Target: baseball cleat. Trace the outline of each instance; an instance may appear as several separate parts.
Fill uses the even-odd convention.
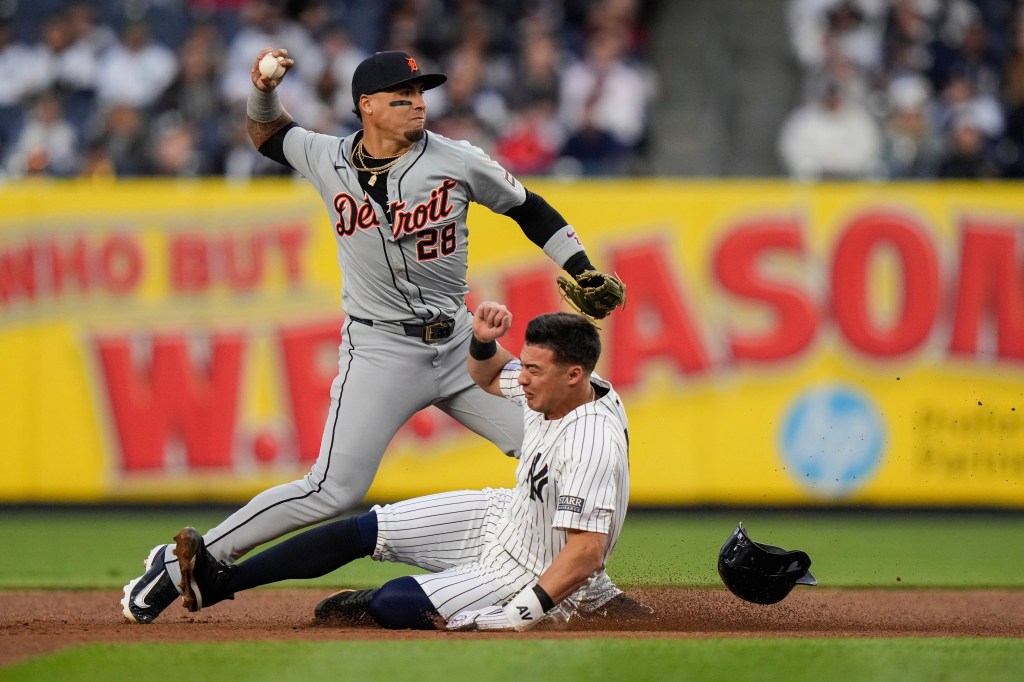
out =
[[[192,613],[226,599],[234,599],[234,594],[223,589],[235,568],[215,559],[206,548],[202,535],[195,528],[185,527],[175,537],[175,548],[173,552],[177,558],[181,574],[180,588],[183,606]]]
[[[620,593],[601,606],[591,612],[586,616],[599,616],[607,618],[629,620],[648,618],[654,614],[655,610],[646,604],[624,593]]]
[[[334,593],[319,602],[314,609],[314,615],[317,620],[356,623],[368,617],[368,610],[371,601],[378,589],[365,589],[361,590],[345,589]]]
[[[127,621],[142,624],[149,624],[168,606],[178,597],[178,592],[166,570],[163,555],[167,545],[159,545],[151,551],[144,563],[146,570],[143,575],[130,581],[124,588],[124,595],[121,601],[123,615]]]

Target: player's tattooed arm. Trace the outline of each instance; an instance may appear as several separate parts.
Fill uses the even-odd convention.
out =
[[[274,50],[265,47],[258,55],[252,66],[251,75],[253,86],[248,95],[246,108],[247,118],[247,131],[254,146],[259,149],[271,138],[293,121],[291,115],[283,108],[276,90],[278,84],[285,76],[283,75],[276,79],[272,79],[261,73],[259,67],[260,58],[271,53],[280,57],[280,65],[285,68],[285,73],[294,65],[295,61],[287,57],[287,50]]]
[[[256,121],[251,118],[247,118],[247,131],[252,142],[255,148],[261,149],[266,142],[271,139],[274,135],[288,127],[293,121],[292,117],[287,112],[270,122],[262,122]]]

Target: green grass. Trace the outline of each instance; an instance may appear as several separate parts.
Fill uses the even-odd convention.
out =
[[[788,682],[840,682],[896,680],[903,682],[1018,681],[1024,661],[1024,639],[803,639],[779,640],[721,639],[703,640],[498,640],[476,641],[451,637],[441,641],[365,642],[274,642],[211,644],[90,645],[73,648],[0,671],[0,681],[147,679],[155,671],[194,679],[268,681],[301,679],[305,682],[352,680],[422,681],[437,680],[485,680],[489,682],[536,680],[647,680],[757,682],[784,680]]]
[[[1019,515],[940,515],[914,512],[861,515],[765,512],[742,513],[641,513],[630,516],[608,569],[618,584],[628,587],[672,585],[695,586],[720,585],[715,567],[718,549],[741,518],[756,540],[808,552],[813,561],[812,570],[822,586],[863,587],[1024,587],[1024,521]],[[0,552],[0,588],[118,588],[141,572],[142,561],[153,544],[169,540],[182,525],[191,524],[204,531],[224,518],[223,511],[93,511],[7,510],[0,514],[0,536],[7,551]],[[323,578],[281,585],[369,587],[413,569],[361,559]]]
[[[819,639],[615,639],[501,640],[439,635],[438,640],[99,645],[77,646],[0,670],[0,680],[83,680],[144,679],[156,671],[206,679],[282,680],[467,680],[690,680],[847,682],[885,680],[947,682],[1017,680],[1024,665],[1024,639],[969,638]],[[607,569],[620,586],[719,586],[714,564],[721,545],[740,519],[758,541],[808,551],[820,585],[842,587],[1024,587],[1024,520],[1020,514],[938,514],[919,512],[862,514],[798,512],[632,513]],[[205,530],[222,520],[226,511],[7,510],[0,513],[0,588],[118,588],[141,571],[141,560],[155,543],[168,540],[185,523]],[[412,569],[362,559],[316,581],[293,581],[282,586],[371,586]]]

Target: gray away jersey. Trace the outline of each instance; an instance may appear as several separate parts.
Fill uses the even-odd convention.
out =
[[[460,308],[467,292],[468,238],[467,217],[470,200],[501,214],[525,201],[526,191],[515,178],[478,148],[428,131],[387,174],[388,207],[382,207],[366,194],[350,161],[355,134],[342,138],[319,134],[295,126],[286,133],[283,150],[288,162],[317,188],[334,223],[338,259],[343,275],[343,310],[353,316],[382,321],[430,321],[452,316]]]
[[[512,359],[501,372],[500,387],[506,398],[522,406],[525,416],[525,432],[521,457],[517,467],[513,501],[497,531],[497,544],[520,564],[538,575],[542,574],[566,543],[568,529],[606,533],[609,537],[604,559],[610,555],[616,543],[626,514],[629,496],[629,476],[627,418],[620,399],[609,383],[595,375],[591,375],[591,383],[608,390],[604,396],[580,406],[560,419],[550,420],[527,406],[523,390],[517,381],[522,366],[518,359]]]

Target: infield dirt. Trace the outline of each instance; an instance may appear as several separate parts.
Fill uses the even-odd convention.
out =
[[[431,639],[478,637],[558,638],[567,637],[665,638],[748,637],[855,637],[952,636],[1021,637],[1024,632],[1024,590],[854,589],[797,588],[785,601],[768,607],[741,602],[723,589],[665,589],[629,590],[629,594],[656,608],[654,616],[628,620],[592,618],[560,629],[538,629],[525,633],[467,633],[388,631],[371,626],[357,627],[326,626],[313,620],[312,608],[327,592],[323,590],[259,589],[195,614],[174,605],[149,626],[125,623],[120,612],[120,590],[58,591],[0,591],[0,666],[7,666],[30,657],[49,653],[64,647],[93,642],[218,642],[264,640]]]

